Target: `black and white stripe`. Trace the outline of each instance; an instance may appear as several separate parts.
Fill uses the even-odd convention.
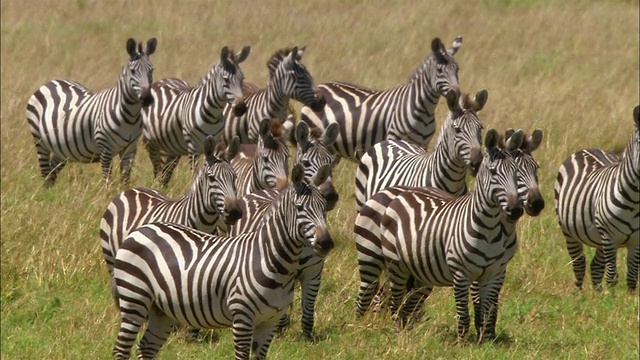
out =
[[[476,113],[485,106],[488,92],[483,89],[476,94],[474,100],[465,95],[460,101],[456,91],[451,91],[446,95],[449,113],[443,124],[433,151],[428,153],[424,148],[403,140],[388,140],[375,144],[361,159],[356,174],[356,210],[360,209],[365,202],[375,194],[388,187],[397,186],[423,187],[428,186],[439,188],[453,195],[461,195],[467,192],[466,175],[468,168],[474,176],[482,160],[481,139],[483,126]]]
[[[447,51],[439,38],[434,38],[431,44],[431,52],[417,68],[406,84],[383,91],[372,90],[361,86],[342,82],[330,82],[317,86],[327,104],[322,111],[304,106],[301,111],[301,119],[311,127],[325,128],[332,123],[338,123],[340,127],[340,135],[331,149],[337,154],[348,159],[357,160],[376,143],[388,139],[394,140],[403,139],[425,147],[429,143],[435,132],[435,111],[440,95],[446,95],[451,89],[458,89],[458,65],[453,56],[462,45],[462,37],[458,36],[455,40],[451,48]]]
[[[638,267],[640,260],[639,230],[640,226],[639,216],[640,156],[640,137],[639,106],[633,112],[635,127],[622,158],[601,149],[587,149],[578,151],[566,159],[558,171],[554,189],[556,212],[559,224],[565,237],[568,251],[571,258],[578,288],[582,288],[586,270],[586,259],[582,245],[596,248],[596,252],[590,264],[590,273],[593,286],[599,289],[606,272],[606,283],[612,285],[618,282],[616,264],[617,250],[622,247],[627,247],[627,284],[629,291],[635,292],[638,280]]]
[[[458,318],[458,336],[462,337],[467,333],[470,322],[468,312],[469,287],[473,281],[478,281],[482,306],[479,312],[481,323],[485,323],[484,314],[491,314],[491,306],[497,306],[498,294],[504,280],[507,262],[515,255],[516,247],[504,248],[501,222],[505,219],[516,221],[523,212],[517,193],[517,167],[512,157],[498,146],[499,135],[492,129],[486,134],[485,143],[487,152],[478,172],[475,189],[464,196],[455,197],[437,188],[411,188],[400,193],[390,203],[380,221],[381,246],[388,271],[391,294],[390,306],[394,314],[400,310],[400,319],[403,324],[407,316],[414,308],[410,306],[401,307],[402,300],[408,288],[418,289],[417,296],[427,297],[434,286],[454,286]],[[508,150],[519,147],[523,139],[521,130],[508,141]],[[478,328],[478,339],[495,336],[487,328]],[[361,283],[359,302],[363,299],[362,290],[375,291],[375,287],[363,288]],[[408,302],[415,304],[415,293]],[[369,304],[358,304],[366,309]],[[364,296],[370,300],[372,296]]]
[[[143,110],[143,140],[153,166],[154,176],[160,178],[162,185],[167,186],[178,163],[182,156],[188,156],[191,170],[195,172],[197,159],[202,152],[205,139],[208,135],[217,136],[224,127],[223,109],[227,104],[236,114],[242,114],[247,110],[243,100],[242,90],[244,75],[239,65],[247,58],[251,50],[248,45],[236,54],[226,46],[221,49],[219,61],[211,67],[208,73],[196,87],[190,87],[184,80],[173,78],[164,79],[153,84],[151,92],[155,100],[154,105]]]
[[[194,179],[188,192],[178,199],[171,199],[155,190],[147,188],[135,188],[124,191],[110,202],[100,222],[100,234],[102,251],[111,279],[116,255],[121,244],[130,232],[144,224],[161,221],[181,224],[208,233],[213,233],[219,228],[225,230],[242,216],[236,193],[236,175],[227,159],[234,156],[239,145],[237,141],[232,143],[227,150],[215,149],[215,139],[210,136],[205,139],[204,147],[205,161],[199,173]]]
[[[278,119],[264,119],[260,125],[260,132],[257,144],[241,144],[237,155],[231,160],[231,164],[238,176],[237,185],[239,197],[262,189],[266,189],[285,186],[287,181],[290,153],[290,151],[284,139],[284,128]]]
[[[266,88],[262,89],[256,89],[254,93],[246,97],[247,112],[241,116],[233,113],[230,106],[225,107],[223,115],[225,120],[223,137],[227,141],[235,136],[239,136],[241,143],[256,143],[258,139],[260,122],[265,118],[278,119],[289,131],[293,130],[294,124],[287,120],[289,113],[289,100],[293,99],[299,101],[303,104],[319,111],[323,109],[325,102],[316,90],[311,74],[300,61],[303,55],[305,48],[294,47],[293,49],[282,49],[275,53],[268,62],[269,76]]]
[[[295,276],[298,270],[300,253],[304,247],[312,247],[318,256],[326,256],[334,245],[326,228],[326,203],[316,188],[305,182],[302,166],[293,167],[291,185],[283,190],[267,214],[261,227],[254,232],[232,237],[218,237],[176,224],[158,223],[145,225],[130,234],[117,253],[114,274],[122,321],[113,352],[116,359],[128,359],[138,333],[144,321],[148,318],[148,326],[138,348],[138,357],[153,358],[166,340],[174,325],[183,324],[198,328],[212,328],[233,327],[235,359],[249,359],[250,353],[256,358],[265,358],[278,322],[293,299]]]
[[[121,69],[116,86],[95,93],[77,82],[66,80],[53,80],[41,86],[29,99],[26,111],[26,115],[35,144],[41,174],[47,185],[53,185],[59,173],[68,161],[87,163],[100,161],[103,179],[108,183],[111,177],[111,161],[117,153],[121,160],[120,169],[123,183],[128,183],[132,165],[136,152],[138,139],[142,131],[141,108],[149,105],[153,100],[149,89],[152,82],[153,66],[148,57],[156,50],[157,42],[155,38],[148,40],[145,48],[130,37],[125,45],[130,61]]]

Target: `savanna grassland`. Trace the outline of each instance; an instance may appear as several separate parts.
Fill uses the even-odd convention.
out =
[[[194,85],[209,69],[225,44],[235,49],[251,44],[253,51],[242,67],[247,80],[263,86],[267,77],[266,60],[281,47],[307,45],[303,61],[317,82],[344,80],[380,90],[402,84],[429,52],[431,40],[438,35],[448,46],[458,34],[465,38],[457,56],[462,91],[473,92],[487,88],[490,98],[480,115],[486,129],[521,128],[528,132],[540,127],[544,132],[543,144],[536,154],[546,208],[538,218],[523,217],[518,225],[519,249],[509,268],[501,299],[496,343],[456,342],[455,308],[451,288],[438,288],[424,306],[424,317],[412,330],[397,332],[388,312],[355,317],[358,276],[352,230],[355,217],[354,184],[355,164],[343,160],[334,171],[341,202],[328,216],[336,247],[326,262],[316,319],[317,342],[308,342],[301,337],[299,295],[293,305],[293,327],[273,341],[269,354],[271,359],[507,359],[635,359],[638,355],[638,295],[628,293],[624,281],[599,293],[588,283],[582,291],[575,290],[573,273],[553,209],[553,184],[560,162],[577,149],[596,147],[618,152],[625,148],[633,128],[632,111],[639,102],[638,1],[515,0],[453,1],[163,1],[2,1],[1,182],[2,359],[109,359],[120,319],[112,300],[98,239],[98,224],[107,203],[123,189],[118,180],[106,188],[101,180],[99,164],[69,164],[62,172],[55,187],[46,190],[42,185],[33,144],[25,116],[26,101],[39,86],[52,79],[73,79],[96,91],[113,85],[127,58],[125,43],[129,36],[141,41],[157,36],[158,46],[151,59],[155,67],[154,78],[179,77]],[[218,342],[187,343],[182,335],[172,336],[160,352],[160,359],[231,358],[233,351],[231,331],[223,330]],[[132,182],[136,186],[155,187],[147,154],[142,148],[137,155]],[[190,177],[187,162],[183,160],[166,192],[176,198],[188,188]],[[619,251],[618,264],[621,280],[626,276],[626,251]],[[436,117],[439,128],[446,113],[446,103],[440,100]]]

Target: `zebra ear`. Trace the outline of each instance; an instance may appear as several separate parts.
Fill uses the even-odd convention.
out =
[[[437,61],[441,63],[445,63],[446,62],[446,58],[444,56],[444,46],[439,38],[438,39],[437,37],[432,40],[431,47],[433,54]]]
[[[639,105],[634,108],[633,113],[634,121],[636,128],[640,129],[640,118],[639,120],[640,105]]]
[[[133,38],[129,38],[127,41],[126,46],[127,53],[130,55],[131,59],[132,59],[137,55],[136,46],[137,45],[135,40]]]
[[[323,134],[322,142],[326,148],[334,144],[337,139],[340,130],[339,128],[339,124],[335,122],[333,122],[327,126]]]
[[[331,167],[328,163],[319,168],[315,175],[314,175],[312,180],[313,184],[317,187],[324,183],[331,174]]]
[[[237,63],[240,63],[244,61],[249,55],[251,51],[251,47],[249,46],[245,46],[240,52],[236,54],[236,59]]]
[[[522,129],[520,129],[517,131],[511,136],[507,139],[506,144],[506,150],[510,152],[512,152],[520,148],[524,140],[524,134]]]
[[[226,150],[226,154],[225,157],[227,161],[230,161],[238,154],[240,145],[240,141],[239,136],[238,137],[237,135],[233,137]]]
[[[453,57],[460,48],[462,44],[462,36],[458,35],[456,38],[452,44],[452,46],[446,51]]]
[[[304,180],[304,168],[302,164],[297,164],[293,167],[291,175],[291,181],[292,183],[296,188],[302,184]]]
[[[298,50],[295,55],[295,60],[300,61],[301,61],[302,57],[303,56],[306,49],[306,45],[298,49]]]
[[[543,135],[543,133],[541,129],[535,129],[533,133],[529,138],[527,142],[527,149],[530,153],[531,152],[535,151],[540,145],[542,141]]]
[[[447,101],[447,105],[451,113],[452,112],[456,112],[460,110],[459,100],[460,96],[460,92],[456,89],[450,89],[445,96]]]
[[[295,140],[298,145],[299,150],[300,149],[306,149],[306,147],[309,143],[309,128],[307,124],[301,121],[296,127],[295,132]]]
[[[215,155],[216,141],[214,137],[210,135],[206,137],[204,144],[204,152],[207,163],[211,163],[215,161],[217,158]]]
[[[498,145],[499,139],[499,135],[497,131],[497,130],[493,129],[493,128],[489,130],[485,136],[485,147],[488,153],[495,151]]]
[[[298,51],[298,47],[296,46],[290,51],[286,58],[287,62],[292,62],[296,60],[298,56],[297,57]]]
[[[488,96],[488,92],[486,89],[482,89],[476,93],[474,100],[474,111],[478,111],[482,110],[486,103]]]
[[[220,58],[220,62],[223,63],[226,61],[228,61],[229,54],[229,50],[228,46],[224,46],[221,50]]]
[[[157,40],[155,37],[148,40],[146,45],[145,54],[148,56],[154,53],[156,49],[157,44]]]
[[[512,136],[515,131],[513,128],[508,128],[505,132],[505,139],[507,139],[511,136]]]
[[[263,138],[270,134],[271,120],[267,118],[264,118],[260,123],[259,133]]]

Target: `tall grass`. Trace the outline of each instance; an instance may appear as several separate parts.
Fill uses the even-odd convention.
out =
[[[308,45],[303,61],[317,81],[343,80],[381,89],[403,84],[429,51],[430,40],[437,35],[448,45],[459,34],[465,38],[458,54],[462,90],[474,93],[483,87],[489,89],[489,101],[480,115],[486,129],[522,128],[529,132],[541,127],[545,141],[535,155],[540,164],[540,182],[548,206],[539,218],[523,218],[519,224],[519,251],[509,267],[501,298],[498,342],[479,345],[455,342],[455,308],[451,289],[437,289],[424,306],[425,317],[411,330],[397,332],[388,313],[354,316],[358,277],[352,233],[355,210],[353,193],[355,164],[343,161],[335,171],[341,202],[329,215],[330,229],[338,244],[327,261],[317,308],[316,343],[301,338],[299,296],[295,299],[292,328],[272,343],[270,358],[340,359],[503,358],[630,359],[638,357],[638,296],[627,293],[624,283],[597,293],[588,284],[583,291],[576,291],[569,258],[553,212],[553,182],[560,163],[575,150],[588,147],[623,150],[633,129],[631,111],[638,103],[638,1],[527,0],[437,1],[222,1],[140,2],[60,1],[2,1],[1,184],[2,355],[8,359],[109,358],[120,319],[111,299],[106,271],[99,248],[98,223],[107,202],[123,188],[117,181],[107,189],[101,182],[99,165],[70,164],[62,171],[55,188],[43,188],[25,115],[26,101],[39,86],[50,79],[73,79],[96,91],[114,85],[121,66],[126,62],[125,42],[130,35],[142,42],[155,35],[159,47],[151,59],[155,66],[154,78],[179,77],[193,84],[206,73],[225,44],[237,49],[250,44],[253,52],[242,65],[247,80],[261,85],[267,81],[266,61],[279,47]],[[160,353],[160,358],[231,358],[232,342],[230,331],[222,331],[219,343],[190,344],[173,335]],[[154,186],[148,156],[142,149],[137,156],[132,181],[137,186]],[[187,189],[190,177],[186,160],[182,162],[167,193],[175,198]],[[618,257],[621,278],[626,275],[625,250]],[[446,107],[442,100],[437,110],[438,127],[443,120]]]

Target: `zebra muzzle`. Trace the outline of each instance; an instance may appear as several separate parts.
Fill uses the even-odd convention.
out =
[[[320,91],[316,91],[316,101],[309,107],[315,112],[322,112],[326,104],[326,101],[324,97]]]
[[[525,202],[524,206],[526,213],[530,216],[535,216],[539,215],[545,206],[545,202],[539,190],[540,189],[530,189],[528,192],[527,198]]]
[[[327,202],[327,206],[326,210],[329,211],[333,209],[336,205],[339,199],[339,195],[331,181],[326,181],[319,186],[320,193]]]
[[[237,98],[234,104],[233,110],[234,114],[236,117],[240,117],[244,115],[247,112],[248,108],[246,104],[242,98]]]
[[[241,218],[243,214],[242,210],[236,201],[225,204],[224,212],[223,217],[224,215],[224,222],[228,225],[233,225]]]
[[[326,229],[322,229],[322,231],[319,227],[316,231],[316,235],[313,247],[313,250],[316,255],[320,257],[326,257],[333,248],[334,247],[334,243],[329,233]]]

